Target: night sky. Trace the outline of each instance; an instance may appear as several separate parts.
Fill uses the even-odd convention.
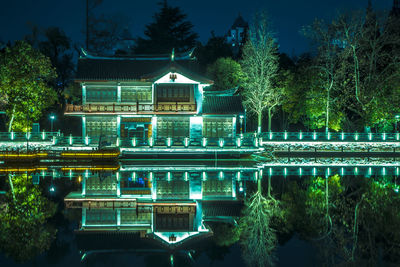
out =
[[[338,11],[365,8],[369,0],[282,0],[278,1],[256,0],[241,1],[237,0],[204,0],[200,1],[186,0],[168,0],[171,5],[181,7],[195,27],[195,31],[199,33],[201,42],[207,41],[213,29],[218,36],[226,33],[239,13],[249,21],[256,10],[266,9],[271,16],[280,45],[281,51],[291,54],[298,54],[307,50],[307,40],[299,34],[299,30],[302,26],[311,24],[316,17],[328,20],[334,16]],[[30,32],[28,24],[34,24],[40,27],[60,26],[74,42],[84,43],[85,7],[86,0],[62,0],[58,1],[50,0],[1,0],[0,15],[0,40],[4,42],[20,39]],[[152,20],[152,16],[159,8],[157,4],[158,0],[137,1],[129,0],[104,0],[103,4],[98,9],[98,13],[113,14],[120,14],[127,18],[129,28],[134,36],[143,34],[144,26]],[[375,9],[388,10],[392,7],[392,0],[371,0]]]

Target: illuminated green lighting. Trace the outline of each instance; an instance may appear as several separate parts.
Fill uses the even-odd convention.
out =
[[[202,146],[205,147],[206,147],[207,143],[207,139],[208,138],[204,137],[202,139]]]
[[[42,133],[42,140],[45,140],[46,135],[44,130]]]
[[[153,137],[150,137],[148,141],[149,141],[149,146],[152,147],[153,147],[154,143],[154,141]]]
[[[13,131],[10,133],[10,136],[11,140],[14,140],[15,135]]]
[[[273,138],[273,133],[271,132],[269,132],[269,139],[272,140]]]
[[[188,172],[185,172],[184,175],[184,180],[187,181],[188,181]]]
[[[284,171],[284,176],[287,176],[287,168],[285,166]]]
[[[302,176],[302,170],[303,172],[302,168],[299,168],[299,176]]]
[[[383,133],[382,136],[382,140],[384,140],[385,142],[386,138],[386,133]]]
[[[341,140],[344,140],[345,138],[344,132],[342,130],[341,135]],[[329,139],[328,138],[328,140],[329,140]]]
[[[207,180],[207,176],[206,172],[203,171],[202,173],[202,177],[203,181],[206,181]]]
[[[284,133],[284,140],[287,140],[288,135],[286,130]]]
[[[219,140],[219,146],[220,148],[224,147],[224,140],[225,139],[221,138]]]
[[[69,139],[69,145],[72,145],[73,143],[73,139],[72,134],[70,134]]]
[[[116,146],[119,147],[120,145],[120,139],[121,138],[117,137],[116,142]]]
[[[184,146],[187,147],[189,146],[189,138],[187,137],[185,137],[184,142]]]
[[[137,141],[136,137],[133,137],[132,140],[132,146],[135,147],[137,146]]]
[[[315,175],[316,177],[317,172],[315,166],[312,171],[314,177]]]
[[[371,141],[372,139],[372,135],[371,131],[368,135],[369,140]]]
[[[357,142],[359,138],[359,134],[357,133],[354,134],[354,138]]]
[[[89,136],[86,135],[85,140],[85,144],[88,145],[89,145]]]
[[[167,139],[167,147],[171,147],[172,143],[172,139],[173,138],[169,137]]]
[[[301,130],[299,133],[299,139],[302,140],[303,139],[303,135]]]
[[[316,140],[317,138],[317,134],[315,130],[313,133],[313,140]]]
[[[236,144],[239,149],[241,146],[241,139],[239,136],[236,140]]]

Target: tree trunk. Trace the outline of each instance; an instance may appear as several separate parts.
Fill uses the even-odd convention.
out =
[[[15,111],[15,107],[14,105],[13,110],[9,124],[8,131],[9,132],[11,132],[12,128],[13,121],[15,116],[14,117]]]
[[[330,107],[330,87],[327,91],[326,108],[326,124],[325,122],[326,133],[328,133],[329,129],[329,117],[330,113],[329,115]]]
[[[16,202],[16,200],[13,184],[11,174],[8,174],[8,177],[10,188],[12,195],[14,203]]]
[[[267,195],[269,199],[273,198],[271,196],[271,175],[269,175],[268,178],[268,190]]]
[[[268,132],[271,132],[271,128],[272,116],[272,109],[268,109]]]
[[[258,115],[258,128],[257,133],[260,134],[261,134],[262,124],[262,112],[259,112]]]

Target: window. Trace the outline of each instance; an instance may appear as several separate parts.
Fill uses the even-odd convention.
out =
[[[232,137],[233,132],[233,128],[234,126],[232,122],[232,118],[203,118],[203,136],[207,137],[211,137],[215,138],[220,137]]]
[[[190,102],[190,94],[192,86],[191,85],[177,84],[160,84],[158,85],[157,86],[157,98],[158,102]]]
[[[88,87],[86,90],[86,101],[89,102],[116,102],[117,100],[117,88],[115,87]]]
[[[122,87],[121,88],[121,102],[133,102],[148,103],[152,101],[152,90],[151,86],[126,86]]]

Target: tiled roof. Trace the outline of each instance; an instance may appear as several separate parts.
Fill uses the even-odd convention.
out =
[[[208,96],[204,96],[202,107],[202,113],[205,114],[244,114],[244,109],[241,96],[224,96],[206,95]]]
[[[212,81],[198,74],[201,71],[197,61],[190,59],[172,61],[169,59],[164,57],[148,59],[149,58],[119,58],[85,57],[79,59],[78,62],[76,81],[126,81],[139,80],[154,81],[171,71],[179,73],[187,77],[202,83],[212,84]]]

